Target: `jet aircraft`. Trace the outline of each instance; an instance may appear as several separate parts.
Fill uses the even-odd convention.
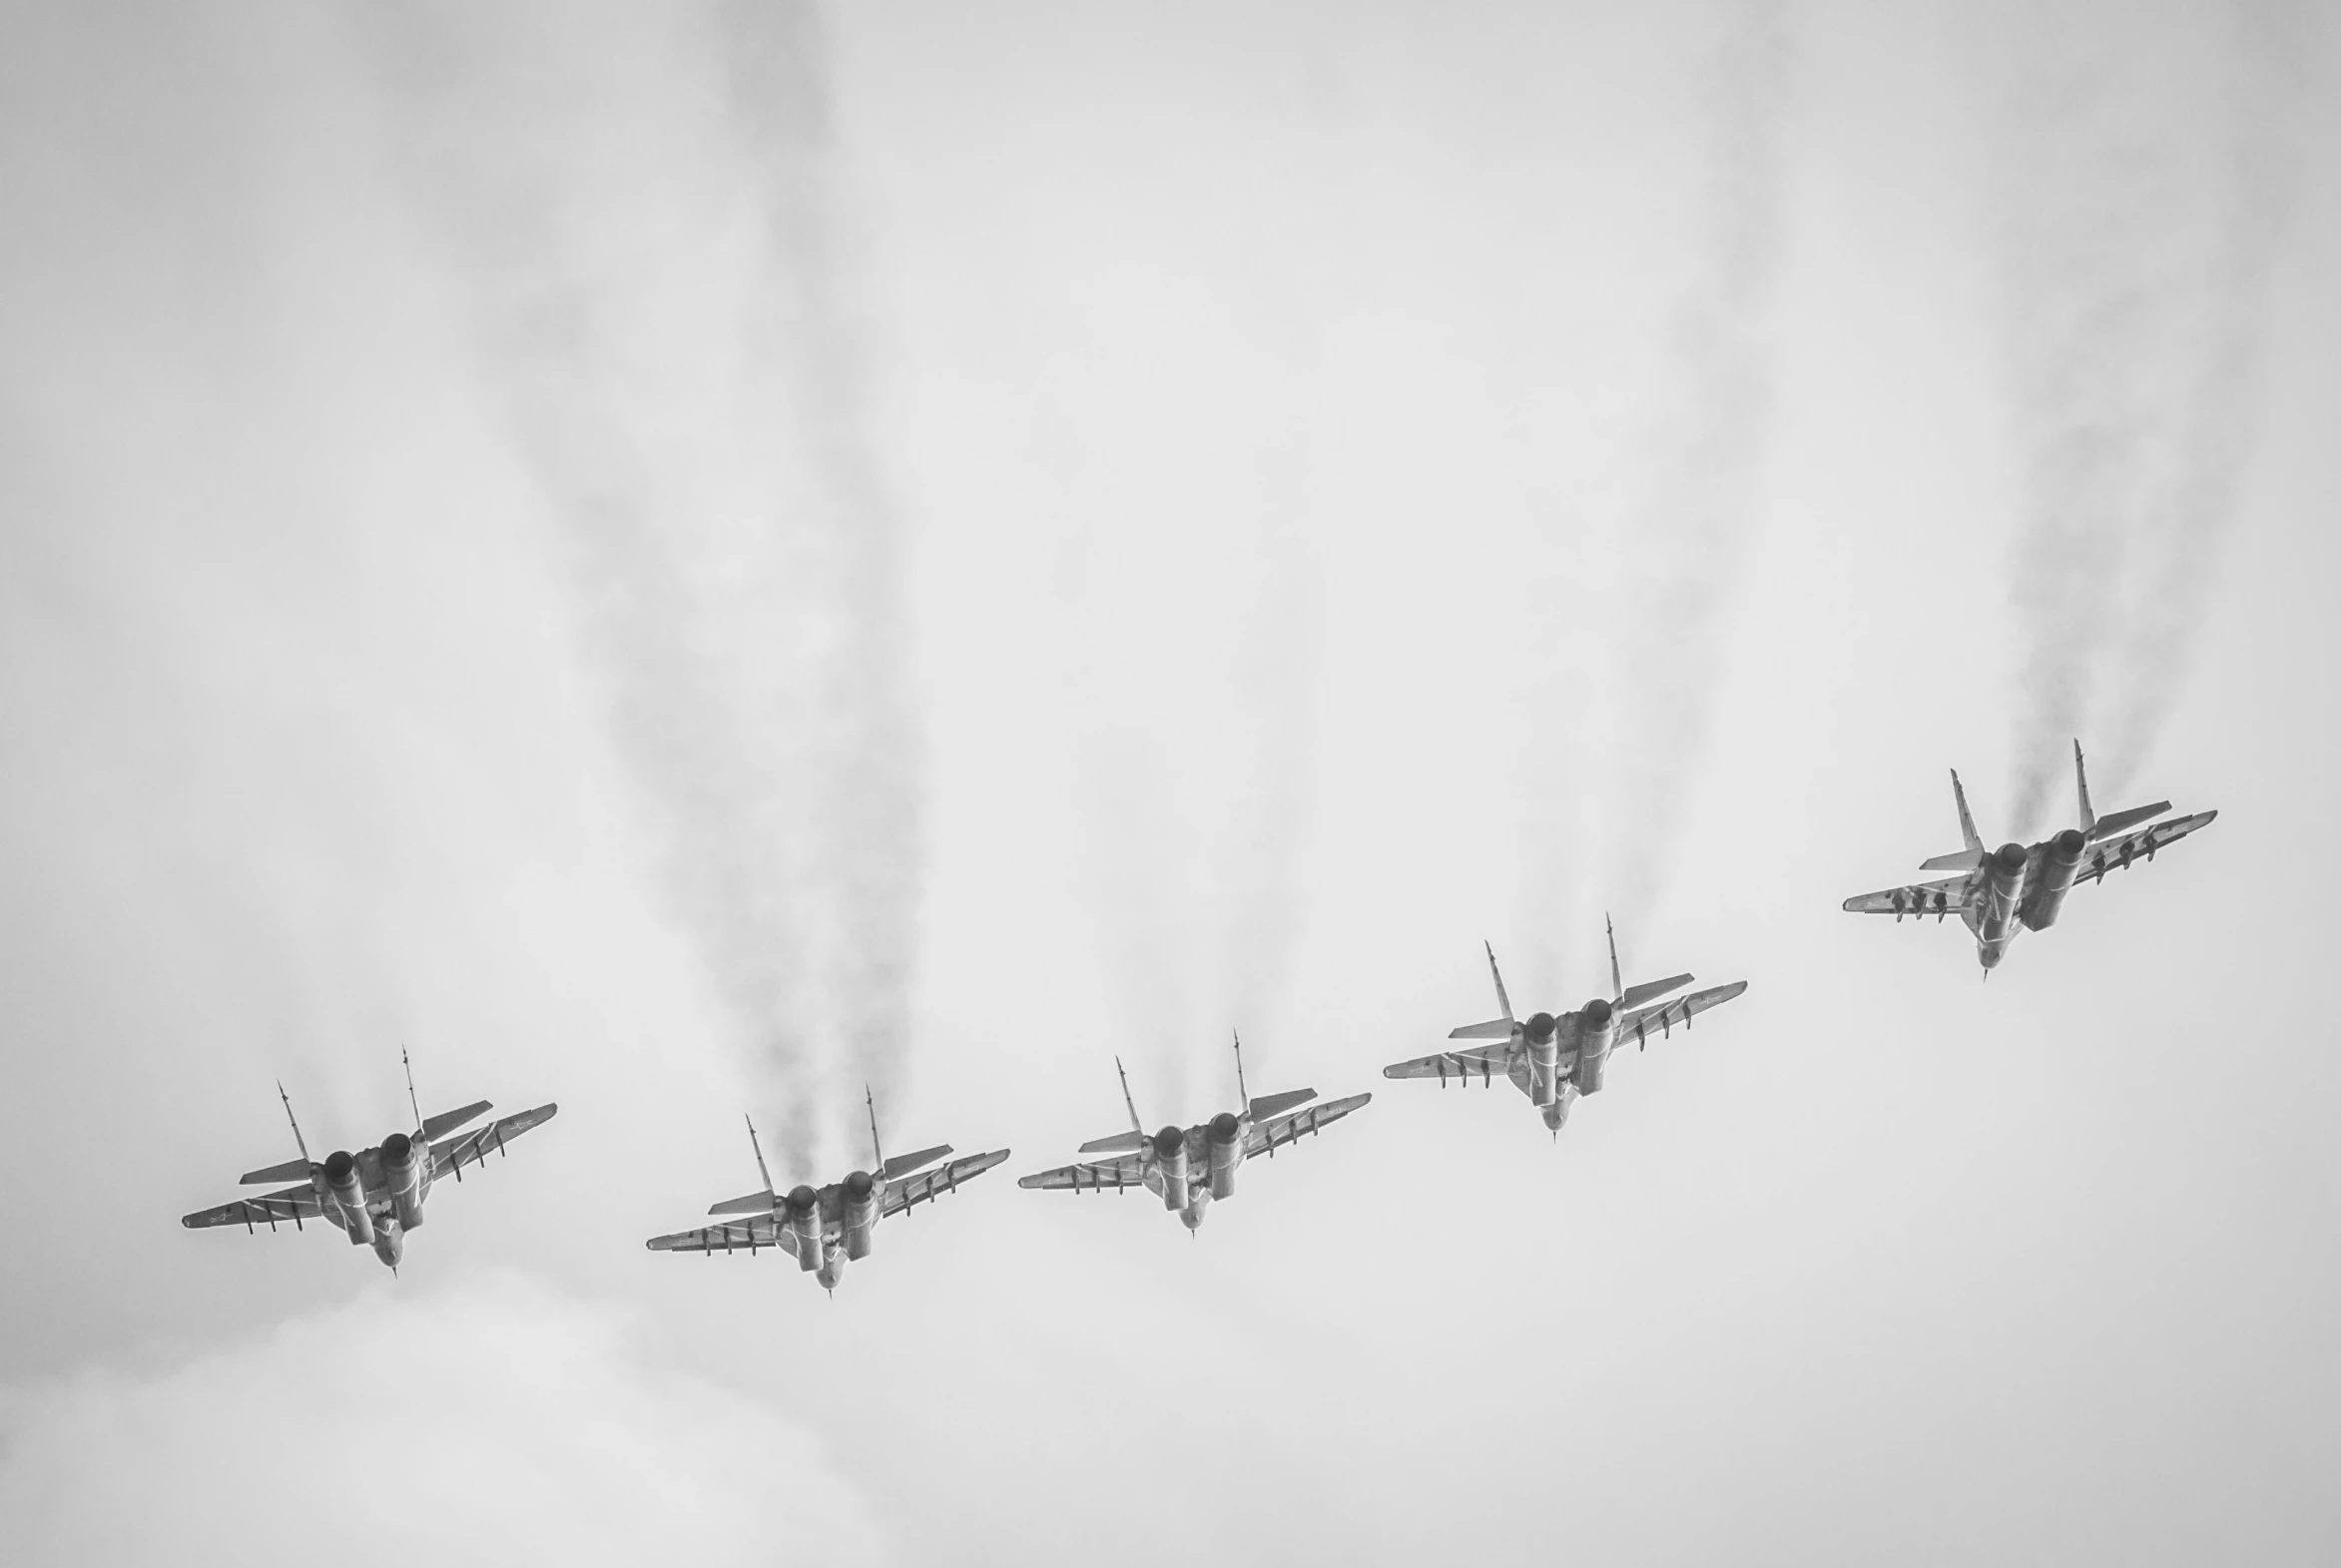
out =
[[[1194,1233],[1212,1201],[1234,1196],[1237,1170],[1250,1157],[1274,1152],[1369,1103],[1372,1094],[1359,1094],[1309,1107],[1317,1091],[1304,1088],[1252,1099],[1245,1088],[1239,1037],[1235,1046],[1240,1110],[1220,1113],[1206,1123],[1184,1129],[1168,1125],[1150,1136],[1142,1128],[1121,1062],[1115,1059],[1132,1130],[1081,1144],[1079,1153],[1117,1155],[1116,1159],[1070,1165],[1019,1178],[1020,1188],[1092,1192],[1143,1187],[1156,1195]]]
[[[1976,939],[1979,960],[1988,978],[2022,929],[2045,930],[2054,923],[2068,890],[2083,882],[2101,882],[2109,869],[2127,869],[2139,856],[2150,862],[2158,850],[2215,820],[2215,809],[2157,822],[2171,807],[2167,800],[2098,817],[2092,812],[2081,750],[2076,740],[2073,749],[2080,823],[2029,847],[2012,841],[1988,852],[1977,830],[1956,770],[1951,773],[1965,849],[1923,861],[1923,870],[1958,872],[1945,879],[1858,895],[1843,902],[1846,911],[1914,916],[1960,914]]]
[[[802,1272],[814,1273],[825,1291],[834,1294],[849,1263],[869,1256],[878,1221],[955,1191],[959,1184],[1005,1161],[1011,1151],[1003,1149],[932,1165],[953,1152],[947,1144],[892,1158],[883,1157],[876,1120],[874,1099],[866,1088],[874,1147],[874,1170],[853,1172],[843,1180],[818,1189],[801,1184],[784,1195],[775,1188],[750,1119],[748,1129],[764,1189],[711,1206],[710,1216],[746,1215],[748,1219],[652,1238],[644,1245],[654,1251],[714,1254],[777,1248],[796,1257]]]
[[[426,1118],[420,1114],[407,1055],[401,1050],[416,1129],[411,1133],[392,1133],[377,1146],[354,1153],[337,1150],[320,1163],[311,1161],[282,1083],[278,1085],[300,1158],[243,1175],[240,1183],[254,1185],[298,1180],[303,1184],[182,1217],[182,1225],[195,1230],[243,1223],[250,1232],[266,1222],[274,1232],[285,1221],[300,1229],[313,1217],[341,1230],[353,1246],[371,1245],[380,1261],[395,1273],[401,1260],[405,1234],[423,1224],[425,1198],[438,1181],[452,1174],[460,1184],[464,1164],[479,1165],[491,1148],[502,1156],[509,1141],[553,1118],[558,1107],[551,1103],[501,1119],[463,1136],[445,1137],[492,1108],[486,1100]]]
[[[1590,1000],[1577,1011],[1558,1015],[1540,1011],[1516,1021],[1490,944],[1486,951],[1502,1017],[1451,1030],[1451,1040],[1493,1042],[1485,1045],[1467,1045],[1385,1067],[1385,1077],[1396,1079],[1438,1078],[1444,1089],[1451,1078],[1466,1084],[1474,1073],[1487,1086],[1498,1073],[1506,1077],[1538,1108],[1555,1141],[1576,1099],[1602,1089],[1607,1061],[1615,1046],[1631,1037],[1641,1051],[1652,1028],[1667,1036],[1678,1021],[1687,1028],[1695,1015],[1739,996],[1748,986],[1743,980],[1647,1006],[1692,981],[1690,973],[1624,988],[1612,925],[1608,934],[1613,996]]]

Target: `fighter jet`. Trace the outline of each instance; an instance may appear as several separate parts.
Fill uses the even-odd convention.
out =
[[[1538,1109],[1555,1142],[1576,1098],[1600,1091],[1613,1047],[1630,1038],[1641,1051],[1653,1029],[1666,1038],[1678,1021],[1688,1028],[1693,1016],[1739,996],[1748,986],[1744,980],[1678,997],[1656,1006],[1647,1005],[1693,981],[1688,973],[1627,988],[1622,985],[1613,925],[1608,933],[1613,998],[1594,998],[1575,1012],[1558,1015],[1539,1011],[1523,1022],[1515,1019],[1490,944],[1486,951],[1502,1017],[1451,1030],[1452,1040],[1494,1042],[1486,1045],[1470,1045],[1387,1066],[1384,1075],[1394,1079],[1438,1077],[1444,1089],[1451,1079],[1466,1084],[1474,1073],[1487,1086],[1498,1073],[1508,1078]]]
[[[1166,1209],[1177,1214],[1192,1234],[1202,1223],[1210,1203],[1235,1195],[1237,1170],[1248,1158],[1274,1152],[1369,1103],[1372,1094],[1360,1094],[1309,1107],[1317,1091],[1302,1089],[1251,1099],[1245,1089],[1239,1037],[1235,1044],[1240,1111],[1220,1113],[1207,1123],[1183,1129],[1167,1125],[1151,1136],[1144,1132],[1120,1060],[1115,1059],[1132,1130],[1082,1144],[1080,1154],[1117,1154],[1117,1159],[1065,1166],[1018,1179],[1025,1189],[1088,1192],[1144,1187],[1161,1198]]]
[[[2101,882],[2109,869],[2129,867],[2141,854],[2149,862],[2159,849],[2215,820],[2215,809],[2165,821],[2153,820],[2172,808],[2167,800],[2096,817],[2091,808],[2081,750],[2076,740],[2073,747],[2080,824],[2028,847],[2012,841],[1988,852],[1975,826],[1957,772],[1951,774],[1965,849],[1923,861],[1922,870],[1959,872],[1945,879],[1854,896],[1842,904],[1846,911],[1917,916],[1959,913],[1976,938],[1979,960],[1988,978],[2022,929],[2045,930],[2055,922],[2067,892],[2080,882]]]
[[[711,1216],[747,1215],[749,1219],[652,1238],[645,1243],[650,1251],[755,1254],[768,1246],[787,1252],[833,1296],[849,1263],[869,1256],[878,1221],[955,1191],[959,1184],[1007,1160],[1010,1150],[1000,1149],[925,1169],[953,1152],[947,1144],[888,1159],[881,1153],[873,1098],[866,1087],[874,1149],[874,1171],[859,1171],[820,1189],[801,1184],[783,1196],[774,1185],[751,1120],[747,1127],[764,1187],[759,1191],[711,1206]]]
[[[491,1149],[502,1156],[509,1141],[553,1118],[558,1107],[551,1103],[510,1116],[461,1137],[444,1137],[492,1108],[487,1100],[426,1118],[420,1114],[407,1055],[402,1048],[415,1131],[388,1135],[379,1145],[354,1154],[337,1150],[321,1163],[311,1162],[282,1082],[278,1087],[300,1154],[298,1159],[243,1175],[246,1186],[299,1180],[300,1185],[182,1217],[182,1224],[192,1230],[244,1223],[249,1232],[266,1222],[274,1232],[286,1221],[304,1231],[306,1219],[316,1218],[341,1230],[352,1246],[371,1246],[380,1262],[397,1272],[406,1233],[423,1224],[425,1198],[438,1181],[452,1174],[460,1184],[464,1164],[479,1165]]]

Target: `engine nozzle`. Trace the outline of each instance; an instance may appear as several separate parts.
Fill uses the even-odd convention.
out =
[[[1185,1134],[1182,1129],[1166,1125],[1152,1139],[1157,1157],[1167,1162],[1182,1153],[1185,1147]]]
[[[1212,1143],[1223,1146],[1232,1144],[1237,1140],[1240,1130],[1240,1119],[1232,1112],[1222,1112],[1215,1116],[1209,1125],[1209,1133]]]
[[[788,1227],[793,1236],[796,1255],[802,1272],[815,1272],[823,1267],[823,1231],[819,1193],[809,1185],[799,1185],[788,1194],[786,1202]]]
[[[2008,873],[2014,873],[2023,870],[2028,857],[2026,847],[2018,842],[2011,841],[2003,844],[1994,856],[2001,870]]]
[[[1557,1021],[1550,1013],[1541,1011],[1532,1015],[1524,1024],[1523,1031],[1527,1040],[1533,1044],[1541,1045],[1550,1041],[1556,1033]]]
[[[2079,829],[2067,828],[2056,834],[2052,841],[2057,858],[2076,863],[2086,846],[2086,837]]]
[[[368,1210],[355,1156],[346,1150],[339,1150],[329,1155],[323,1166],[323,1176],[332,1201],[341,1213],[343,1229],[354,1245],[370,1245],[374,1239],[374,1229]]]
[[[425,1177],[414,1140],[407,1133],[393,1132],[381,1142],[380,1151],[383,1179],[401,1228],[411,1229],[420,1225],[423,1218],[422,1205]]]
[[[1598,1030],[1608,1026],[1614,1014],[1614,1005],[1607,999],[1595,998],[1586,1004],[1581,1015],[1585,1024],[1592,1029]]]

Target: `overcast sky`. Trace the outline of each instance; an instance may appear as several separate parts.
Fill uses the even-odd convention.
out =
[[[2341,414],[2341,37],[2313,5],[1663,5],[207,8],[0,8],[0,804],[1,1535],[12,1563],[1187,1561],[2064,1562],[2331,1562],[2341,1549],[2332,903]],[[370,1145],[404,1121],[401,1042],[430,1109],[559,1101],[561,1117],[432,1205],[398,1279],[332,1236],[185,1232],[176,1221],[293,1151],[271,1083],[283,1078],[313,1151]],[[1989,842],[2068,823],[2070,737],[2089,747],[2096,806],[2219,807],[2215,828],[2070,903],[1984,985],[1966,933],[1841,913],[1959,842],[1945,769],[1959,767]],[[1518,1096],[1379,1078],[1492,1007],[1479,942],[1492,940],[1520,1007],[1573,1007],[1605,987],[1601,914],[1615,911],[1628,982],[1686,970],[1747,997],[1615,1065],[1555,1145]],[[1014,1148],[1002,1171],[883,1231],[832,1301],[782,1259],[655,1257],[640,1243],[755,1185],[743,1110],[788,1180],[863,1163],[866,1080],[893,1147]],[[1076,1200],[1011,1184],[1121,1125],[1116,1052],[1149,1126],[1227,1108],[1238,1027],[1253,1091],[1377,1092],[1358,1117],[1257,1169],[1194,1239],[1145,1200]]]

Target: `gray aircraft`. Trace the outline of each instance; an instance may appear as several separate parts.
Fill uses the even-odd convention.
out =
[[[337,1150],[320,1163],[311,1161],[282,1083],[278,1085],[300,1158],[243,1175],[240,1182],[252,1186],[299,1179],[300,1185],[182,1217],[190,1230],[242,1224],[251,1232],[264,1222],[274,1231],[287,1221],[301,1231],[312,1217],[339,1229],[353,1246],[372,1246],[378,1259],[395,1273],[401,1261],[405,1234],[423,1224],[425,1199],[435,1183],[452,1174],[460,1184],[464,1164],[479,1165],[491,1149],[502,1156],[509,1141],[553,1118],[558,1107],[551,1103],[504,1118],[462,1136],[445,1136],[493,1108],[486,1100],[426,1118],[420,1114],[408,1062],[407,1085],[416,1128],[412,1133],[392,1133],[377,1146],[354,1153]]]
[[[2045,930],[2054,923],[2069,889],[2084,882],[2101,882],[2110,869],[2126,869],[2141,857],[2150,862],[2158,850],[2215,820],[2215,809],[2157,822],[2171,807],[2167,800],[2096,817],[2091,808],[2081,750],[2076,740],[2073,747],[2080,824],[2030,846],[2011,841],[1989,852],[1976,828],[1956,770],[1951,777],[1965,849],[1925,860],[1922,870],[1958,872],[1945,879],[1858,895],[1843,902],[1846,911],[1913,916],[1960,914],[1975,937],[1979,960],[1988,978],[2022,929]]]
[[[1158,1196],[1192,1233],[1201,1225],[1211,1202],[1234,1196],[1237,1170],[1247,1159],[1285,1147],[1369,1103],[1372,1094],[1361,1094],[1310,1106],[1316,1090],[1302,1089],[1251,1099],[1245,1087],[1239,1037],[1235,1045],[1240,1111],[1219,1113],[1208,1122],[1184,1129],[1168,1125],[1149,1136],[1138,1116],[1121,1062],[1115,1059],[1132,1130],[1081,1144],[1078,1153],[1118,1155],[1116,1159],[1070,1165],[1019,1178],[1020,1188],[1093,1192],[1143,1187]]]
[[[1438,1078],[1444,1089],[1451,1079],[1466,1084],[1475,1073],[1486,1086],[1499,1074],[1508,1078],[1537,1108],[1555,1140],[1576,1099],[1602,1090],[1607,1062],[1615,1047],[1630,1037],[1641,1051],[1653,1028],[1668,1037],[1677,1022],[1688,1028],[1693,1016],[1741,995],[1748,983],[1739,981],[1647,1006],[1692,981],[1688,973],[1627,988],[1622,985],[1613,926],[1608,931],[1613,998],[1595,998],[1576,1011],[1558,1015],[1539,1011],[1523,1022],[1515,1019],[1490,943],[1487,954],[1501,1017],[1452,1030],[1452,1041],[1489,1041],[1386,1066],[1384,1076],[1395,1079]]]
[[[710,1216],[746,1215],[748,1219],[652,1238],[645,1245],[652,1251],[713,1254],[776,1248],[797,1258],[802,1272],[814,1273],[825,1291],[834,1294],[849,1263],[869,1256],[878,1221],[956,1191],[957,1185],[1007,1160],[1010,1150],[1003,1149],[932,1165],[953,1152],[947,1144],[888,1159],[881,1153],[873,1098],[866,1088],[874,1147],[874,1170],[853,1172],[842,1181],[817,1189],[801,1184],[783,1196],[773,1184],[751,1121],[747,1127],[764,1187],[760,1191],[713,1205]]]

